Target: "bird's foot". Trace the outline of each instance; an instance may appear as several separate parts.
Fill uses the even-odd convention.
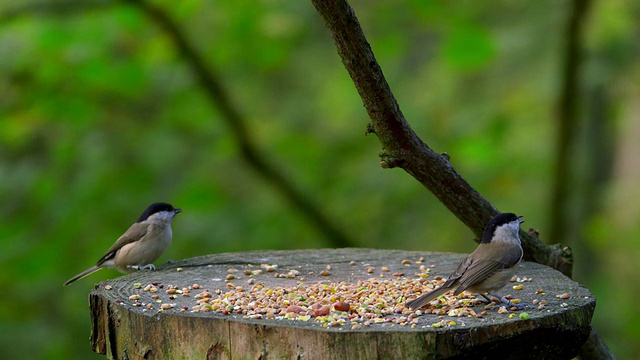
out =
[[[501,297],[500,299],[499,297],[500,302],[505,304],[509,307],[514,307],[520,309],[525,308],[526,306],[525,304],[519,303],[514,303],[505,297]]]
[[[484,298],[484,300],[485,298],[490,305],[493,301],[499,304],[502,303],[506,305],[511,308],[512,307],[513,307],[521,309],[526,307],[526,305],[521,303],[515,303],[511,301],[505,297],[499,297],[490,293],[488,297],[484,294],[479,294]]]
[[[148,264],[143,266],[137,265],[128,265],[127,268],[135,270],[155,270],[155,266],[152,264]]]

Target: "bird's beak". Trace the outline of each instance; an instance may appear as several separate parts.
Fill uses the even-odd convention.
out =
[[[182,212],[182,209],[176,208],[174,210],[175,215],[176,214]]]
[[[523,218],[523,216],[518,216],[518,221],[519,219],[520,223],[524,223],[525,221]]]

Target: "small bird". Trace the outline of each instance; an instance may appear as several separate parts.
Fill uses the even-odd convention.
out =
[[[167,203],[154,203],[147,207],[140,217],[106,252],[98,261],[97,264],[73,277],[63,284],[66,286],[104,267],[116,269],[124,273],[145,269],[155,270],[155,266],[151,263],[159,257],[172,241],[171,222],[175,215],[182,211]]]
[[[485,294],[499,298],[491,293],[504,287],[505,285],[515,273],[518,265],[523,257],[523,252],[519,236],[520,224],[525,221],[521,217],[511,213],[502,213],[492,218],[486,226],[483,235],[482,241],[476,249],[464,259],[443,285],[426,294],[424,294],[416,299],[406,302],[405,306],[414,309],[419,309],[432,300],[453,289],[454,296],[466,291],[482,295],[487,301],[492,302]],[[501,301],[509,306],[524,307],[524,305],[512,303],[502,296]]]

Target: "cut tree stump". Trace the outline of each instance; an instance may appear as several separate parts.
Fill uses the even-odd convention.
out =
[[[553,269],[535,263],[523,262],[516,274],[522,282],[508,283],[501,293],[520,299],[528,308],[518,311],[495,308],[485,310],[485,304],[473,302],[468,308],[483,316],[447,314],[424,314],[406,311],[402,305],[405,300],[415,298],[419,291],[430,291],[418,281],[427,277],[420,267],[429,268],[427,281],[449,274],[466,255],[459,254],[349,248],[282,251],[257,251],[208,255],[165,264],[154,271],[141,271],[97,284],[89,296],[92,324],[91,343],[94,351],[114,359],[429,359],[458,358],[569,359],[575,356],[589,335],[596,299],[588,290]],[[242,313],[242,309],[255,304],[249,299],[238,305],[227,292],[250,294],[255,286],[264,293],[269,289],[281,298],[283,308],[297,301],[304,308],[320,301],[318,297],[293,295],[314,286],[327,295],[325,304],[330,305],[341,299],[341,288],[350,284],[360,288],[357,296],[366,307],[352,306],[350,312],[331,311],[327,316],[311,317],[305,314],[253,312]],[[373,292],[366,289],[364,281],[370,279],[372,283],[398,282],[414,288],[398,295],[394,286]],[[204,288],[211,294],[209,303],[202,302]],[[268,269],[260,264],[278,265]]]

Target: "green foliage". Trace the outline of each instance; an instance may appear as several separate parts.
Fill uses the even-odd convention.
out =
[[[6,358],[22,358],[27,350],[32,358],[86,359],[101,358],[90,351],[87,341],[90,331],[86,297],[93,283],[119,275],[107,269],[64,289],[62,282],[93,264],[150,202],[168,201],[184,210],[174,221],[174,242],[159,262],[225,251],[327,247],[328,241],[293,205],[243,161],[237,146],[217,107],[207,99],[190,69],[164,32],[135,7],[118,2],[103,7],[56,10],[56,1],[6,19],[2,14],[23,4],[17,1],[0,6],[0,214],[0,287],[6,290],[0,301],[0,345]],[[400,170],[382,170],[378,163],[379,144],[374,135],[363,136],[368,117],[321,21],[308,1],[169,1],[153,1],[170,14],[213,69],[247,123],[247,128],[260,152],[361,247],[467,252],[473,250],[472,234],[415,180]],[[499,209],[525,215],[528,225],[539,229],[544,240],[555,137],[554,108],[557,97],[562,25],[567,11],[565,4],[551,1],[529,2],[354,1],[354,7],[406,118],[433,150],[449,153],[458,172]],[[640,254],[631,239],[639,237],[638,207],[612,195],[585,230],[586,248],[599,253],[597,278],[578,278],[599,297],[595,325],[620,358],[636,353],[640,317],[633,311],[632,289],[626,284],[637,282],[637,272],[629,267]],[[638,73],[633,51],[635,24],[629,17],[638,5],[601,2],[594,11],[588,43],[592,51],[604,53],[597,80],[619,87]],[[630,185],[617,177],[612,180],[612,194],[624,194]],[[631,96],[618,96],[615,107],[626,110]]]

